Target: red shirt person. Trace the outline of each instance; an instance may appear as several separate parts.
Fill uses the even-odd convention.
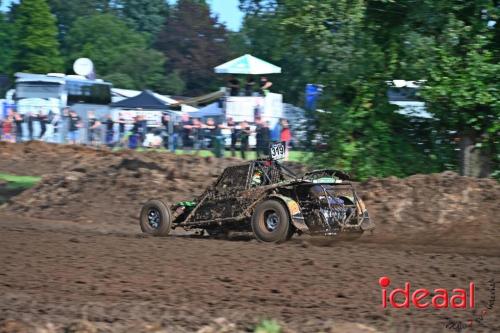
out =
[[[285,153],[285,160],[288,160],[288,154],[291,138],[292,140],[292,134],[287,120],[282,118],[281,123],[281,127],[282,127],[280,136],[280,140],[285,143],[285,148],[286,146]]]
[[[286,142],[287,145],[287,147],[292,138],[292,135],[289,127],[288,122],[286,119],[282,119],[281,122],[282,130],[281,128],[280,140]]]

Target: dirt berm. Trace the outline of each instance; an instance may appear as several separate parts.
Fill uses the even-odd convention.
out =
[[[219,159],[210,157],[204,158],[192,155],[178,155],[162,152],[137,152],[128,150],[113,152],[106,149],[99,149],[70,145],[57,145],[32,142],[23,144],[10,144],[0,143],[0,172],[24,175],[36,175],[43,176],[39,184],[11,200],[5,210],[26,216],[71,221],[98,222],[122,225],[137,222],[138,212],[142,203],[151,198],[161,198],[169,202],[190,199],[199,194],[218,177],[227,166],[242,163],[240,159],[232,158]],[[302,167],[296,164],[288,164],[292,168],[299,172]]]
[[[126,228],[137,224],[137,217],[142,203],[151,198],[157,197],[172,202],[191,198],[200,193],[216,178],[225,167],[240,161],[236,159],[203,158],[189,155],[174,155],[169,153],[98,150],[79,146],[63,146],[33,142],[25,144],[1,144],[0,149],[0,171],[28,175],[43,175],[41,182],[36,186],[11,199],[4,209],[9,212],[37,218],[112,224]],[[455,242],[478,242],[488,244],[499,239],[500,234],[498,226],[500,185],[496,180],[461,177],[451,171],[439,174],[416,175],[403,179],[392,177],[384,179],[373,179],[356,185],[358,192],[365,201],[372,217],[377,225],[375,238],[428,242],[435,240]]]

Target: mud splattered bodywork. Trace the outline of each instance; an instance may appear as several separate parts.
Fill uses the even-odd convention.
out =
[[[173,215],[172,228],[181,227],[188,229],[205,229],[210,234],[229,230],[252,231],[251,219],[260,203],[271,200],[279,202],[285,209],[293,232],[332,236],[344,232],[361,232],[374,228],[363,202],[357,195],[352,184],[348,180],[348,175],[338,170],[319,170],[297,176],[276,161],[266,160],[258,160],[226,168],[214,184],[207,189],[202,195],[194,199],[190,207],[181,203],[170,206]]]

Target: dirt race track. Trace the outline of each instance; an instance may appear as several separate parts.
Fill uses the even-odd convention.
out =
[[[100,210],[87,214],[85,219],[73,219],[72,204],[63,205],[59,197],[50,197],[58,209],[68,209],[67,213],[48,218],[51,207],[45,207],[48,199],[41,195],[46,188],[58,192],[56,174],[44,177],[41,185],[14,198],[0,210],[0,332],[153,332],[224,332],[251,331],[263,319],[276,319],[287,332],[457,332],[444,326],[451,320],[462,322],[464,332],[500,332],[500,303],[494,301],[491,309],[483,312],[496,294],[488,281],[500,277],[500,244],[498,236],[498,186],[491,182],[478,183],[447,174],[428,178],[421,176],[401,180],[391,179],[360,184],[368,193],[366,199],[380,219],[378,232],[355,241],[326,242],[303,237],[294,237],[291,242],[279,245],[262,244],[250,239],[216,240],[179,234],[166,238],[155,238],[141,235],[128,210],[122,221],[116,211],[106,212],[102,220],[97,219]],[[411,282],[411,289],[466,288],[471,280],[476,284],[475,309],[382,309],[378,279],[383,276],[391,277],[391,288],[403,287],[405,282]],[[426,207],[425,198],[435,202],[434,197],[418,192],[416,185],[421,183],[438,192],[437,196],[447,198],[450,216],[465,216],[450,222],[440,213]],[[76,176],[73,181],[85,179],[79,191],[72,192],[70,183],[60,183],[74,199],[82,199],[80,206],[104,208],[90,198],[83,200],[86,190],[95,189],[88,179],[98,178],[98,166],[89,177]],[[404,207],[395,203],[395,215],[380,215],[393,209],[390,202],[380,197],[384,188],[401,188],[407,199]],[[9,152],[24,175],[32,166],[32,155]],[[459,180],[466,197],[441,190],[439,186]],[[115,168],[117,174],[110,182],[122,179],[130,172],[131,179],[137,179],[137,171],[127,169],[123,173]],[[0,157],[0,171],[13,173],[17,167]],[[74,164],[59,172],[65,177],[76,173]],[[140,207],[142,192],[138,190],[134,199]],[[428,227],[433,218],[441,221],[437,227]],[[38,209],[27,209],[27,202],[33,197],[32,205]],[[109,206],[112,211],[118,207],[111,200]],[[399,216],[412,208],[406,219]],[[191,175],[188,181],[195,183],[198,179]],[[108,160],[115,157],[100,152]],[[45,170],[53,170],[52,166],[44,166]],[[420,207],[422,214],[414,213]]]

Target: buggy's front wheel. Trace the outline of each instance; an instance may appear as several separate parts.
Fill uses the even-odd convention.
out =
[[[140,225],[142,232],[154,235],[155,236],[167,236],[170,232],[172,224],[172,219],[170,210],[167,205],[160,200],[154,199],[150,200],[144,204],[141,210],[140,217]]]
[[[276,200],[267,200],[257,205],[257,206],[252,216],[251,223],[253,232],[257,240],[264,242],[280,243],[290,239],[293,234],[293,228],[291,225],[289,215],[287,210],[282,203]]]

